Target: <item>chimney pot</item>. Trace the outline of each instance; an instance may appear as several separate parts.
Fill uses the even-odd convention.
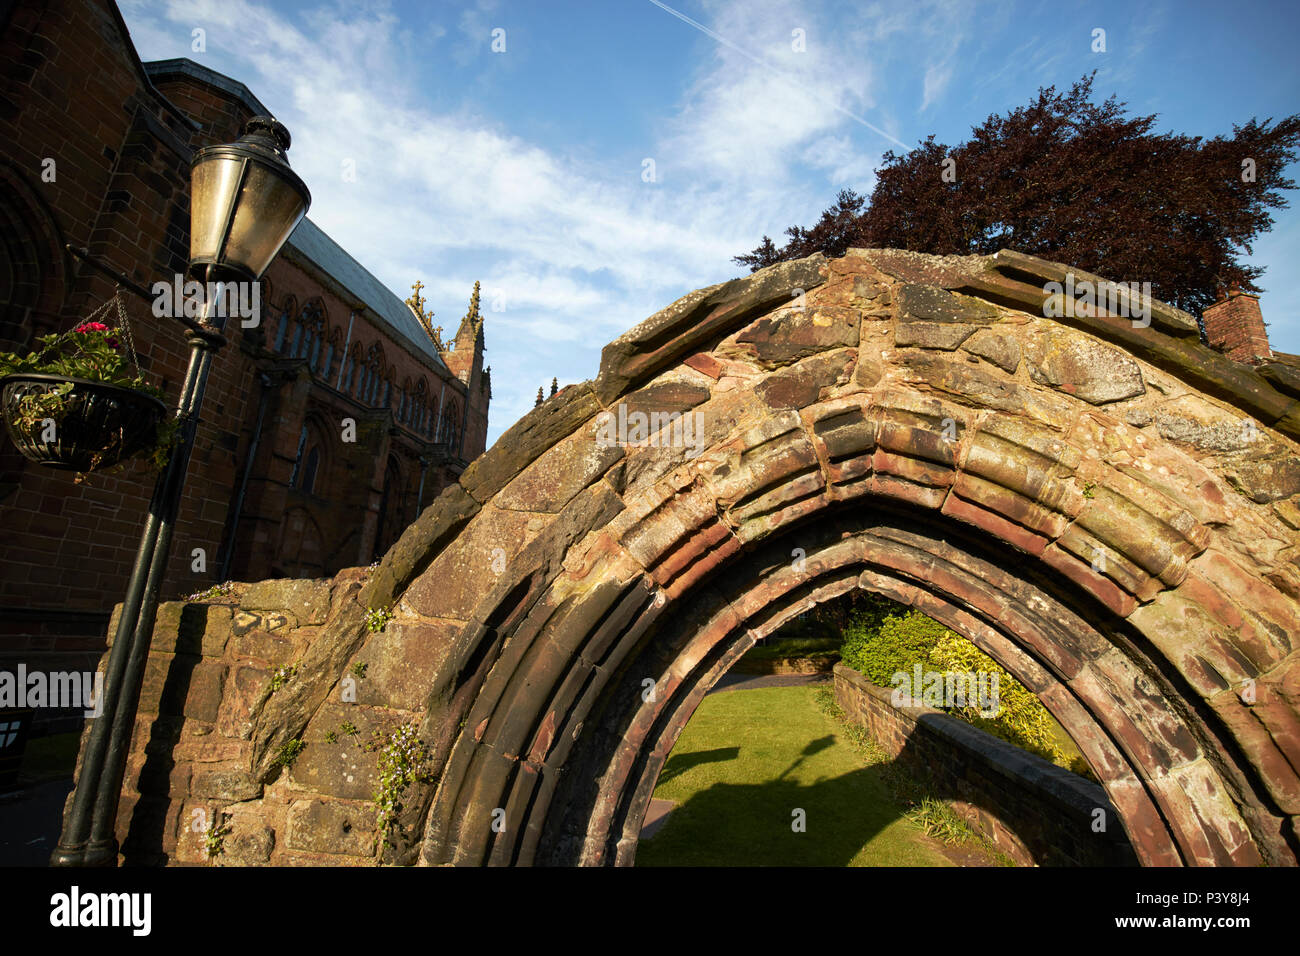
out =
[[[1202,319],[1210,346],[1237,361],[1254,364],[1273,358],[1257,296],[1241,291],[1239,283],[1233,282],[1226,296],[1204,310]]]

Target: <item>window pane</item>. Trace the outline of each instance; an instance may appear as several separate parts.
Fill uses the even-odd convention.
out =
[[[302,487],[302,491],[311,494],[314,490],[314,486],[320,459],[320,451],[318,446],[313,446],[307,457],[306,464],[303,471]]]
[[[297,448],[294,466],[289,481],[290,488],[296,487],[302,461],[303,451],[308,434],[308,427],[304,423],[300,436]]]

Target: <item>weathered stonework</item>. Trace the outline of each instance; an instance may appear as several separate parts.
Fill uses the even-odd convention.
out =
[[[1012,253],[962,259],[883,250],[851,250],[841,259],[791,262],[687,296],[607,346],[597,380],[567,388],[519,421],[415,522],[374,571],[348,570],[330,581],[245,584],[223,603],[162,607],[120,820],[133,859],[201,862],[203,844],[187,830],[193,809],[229,813],[237,839],[229,863],[371,863],[376,755],[337,735],[346,721],[365,734],[417,723],[435,777],[411,787],[384,862],[439,864],[629,864],[658,771],[702,695],[752,643],[804,609],[860,587],[916,607],[970,638],[1039,695],[1088,757],[1143,864],[1295,864],[1300,853],[1300,537],[1300,406],[1283,370],[1238,365],[1200,345],[1190,316],[1153,302],[1149,328],[1106,313],[1046,319],[1042,286],[1066,268]],[[621,410],[689,415],[698,448],[674,444],[667,429],[650,440],[612,446],[600,436],[601,415]],[[369,610],[390,609],[394,618],[379,632],[365,625]],[[276,759],[296,739],[304,750],[287,770]],[[280,667],[296,668],[282,687],[270,689]]]

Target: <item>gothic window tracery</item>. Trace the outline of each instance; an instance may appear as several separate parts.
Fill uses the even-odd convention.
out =
[[[320,430],[314,422],[304,422],[299,437],[294,465],[289,478],[289,487],[306,494],[318,494],[317,482],[323,460],[323,442]]]
[[[297,311],[296,301],[292,296],[288,296],[280,313],[274,339],[273,350],[278,353],[283,355],[286,341],[289,337],[291,326],[296,326],[295,315]]]

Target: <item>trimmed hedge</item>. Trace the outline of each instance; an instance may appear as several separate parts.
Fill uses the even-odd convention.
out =
[[[971,642],[926,615],[882,598],[868,607],[855,611],[844,629],[841,650],[842,662],[863,674],[871,682],[886,689],[899,686],[893,675],[901,672],[911,676],[917,663],[926,672],[972,672],[986,674],[990,683],[996,675],[999,707],[995,717],[982,716],[974,702],[942,710],[983,730],[1065,768],[1080,772],[1079,760],[1071,760],[1061,748],[1054,732],[1055,722],[1037,697]],[[911,692],[920,697],[920,688]]]

